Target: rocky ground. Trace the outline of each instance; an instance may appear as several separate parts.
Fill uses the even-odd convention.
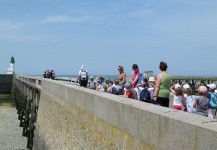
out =
[[[16,109],[15,109],[14,105],[10,100],[10,96],[0,95],[0,150],[25,150],[27,141],[28,140],[24,137],[22,137],[22,128],[19,127],[19,122]]]

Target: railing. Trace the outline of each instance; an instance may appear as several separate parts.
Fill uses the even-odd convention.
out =
[[[64,77],[56,77],[55,80],[60,81],[64,81],[76,83],[76,78]]]
[[[27,147],[28,149],[32,149],[33,145],[33,141],[34,135],[35,125],[37,118],[39,104],[41,89],[41,85],[42,83],[40,78],[23,76],[16,75],[14,79],[14,86],[13,93],[16,105],[17,113],[18,114],[18,118],[20,121],[20,127],[23,127],[23,136],[27,137]]]
[[[191,86],[193,94],[196,94],[197,92],[197,88],[201,85],[206,85],[204,86],[208,85],[206,84],[217,83],[217,77],[208,77],[192,76],[173,76],[172,79],[172,84],[179,83],[181,85],[183,85],[187,83],[188,84]]]

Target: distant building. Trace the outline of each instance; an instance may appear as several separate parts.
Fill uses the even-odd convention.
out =
[[[14,70],[15,72],[14,68],[15,60],[13,56],[11,58],[10,64],[7,70],[7,74],[14,74]]]

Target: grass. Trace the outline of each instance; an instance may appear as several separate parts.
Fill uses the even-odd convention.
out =
[[[8,94],[0,94],[0,106],[5,106],[14,107],[15,105],[15,103],[12,97],[12,95]]]

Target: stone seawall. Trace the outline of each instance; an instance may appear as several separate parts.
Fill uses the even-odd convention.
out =
[[[65,82],[53,81],[44,79],[42,83],[41,97],[39,107],[38,117],[34,141],[33,149],[38,150],[89,150],[95,150],[99,149],[108,150],[115,150],[171,150],[216,150],[217,146],[217,122],[214,120],[196,115],[178,111],[124,98],[109,94],[95,91],[68,84]]]
[[[13,75],[1,74],[0,75],[0,94],[11,94],[12,88],[13,79]]]

